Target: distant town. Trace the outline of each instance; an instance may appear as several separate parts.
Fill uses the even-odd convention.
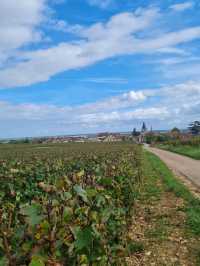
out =
[[[75,142],[79,143],[88,142],[113,142],[127,140],[131,137],[131,132],[116,133],[103,132],[101,133],[93,134],[75,135],[55,136],[51,136],[39,137],[31,138],[11,139],[5,139],[0,141],[0,143],[39,143],[45,144],[50,143],[64,143]]]
[[[109,132],[105,132],[94,134],[75,135],[55,136],[50,136],[30,138],[12,139],[6,139],[0,140],[0,144],[6,144],[10,143],[13,144],[22,143],[41,144],[68,143],[73,142],[77,143],[92,142],[110,142],[129,141],[133,141],[137,143],[141,143],[145,142],[149,143],[166,141],[168,139],[178,139],[185,140],[189,139],[193,135],[200,135],[200,121],[195,121],[189,124],[187,129],[182,130],[177,128],[176,127],[170,130],[154,130],[150,125],[149,129],[143,121],[141,126],[141,130],[139,132],[135,127],[132,131],[126,132],[117,132],[113,133]]]

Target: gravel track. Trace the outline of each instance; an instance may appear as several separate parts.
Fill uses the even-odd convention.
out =
[[[192,159],[188,157],[184,156],[171,152],[147,146],[145,146],[146,149],[158,156],[161,160],[165,162],[168,167],[174,171],[174,172],[187,178],[194,184],[200,188],[200,161]]]

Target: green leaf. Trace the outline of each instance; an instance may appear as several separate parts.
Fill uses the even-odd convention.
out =
[[[54,199],[52,201],[52,206],[54,207],[58,207],[60,204],[58,200]]]
[[[77,185],[76,186],[75,184],[74,189],[78,196],[80,196],[84,202],[88,203],[87,193],[81,186]]]
[[[32,247],[32,243],[31,242],[27,243],[28,242],[22,244],[22,249],[25,253],[26,252],[30,251]]]
[[[72,218],[73,214],[73,209],[68,207],[65,207],[63,213],[63,217],[65,222],[69,222]]]
[[[91,198],[95,197],[98,193],[98,191],[94,189],[87,189],[86,192],[87,190],[87,195],[90,199]]]
[[[111,186],[113,181],[112,178],[103,178],[100,180],[100,184],[106,186]]]
[[[6,193],[2,191],[0,191],[0,198],[3,198],[4,197]]]
[[[73,226],[75,227],[70,227],[70,229],[75,239],[76,239],[79,231],[81,230],[79,226]]]
[[[0,248],[3,249],[4,248],[3,245],[3,240],[4,239],[0,238]]]
[[[8,265],[8,261],[6,257],[5,256],[1,258],[0,259],[0,266],[7,266]]]
[[[93,242],[94,237],[93,236],[93,232],[91,227],[87,227],[82,230],[79,230],[76,236],[77,237],[75,242],[75,246],[78,251],[82,250],[82,249],[91,247],[91,245]]]
[[[72,194],[69,192],[65,192],[63,193],[66,200],[68,200],[72,198]]]
[[[103,210],[102,215],[102,222],[105,223],[107,222],[112,214],[112,209],[108,208],[107,208]]]
[[[40,213],[41,211],[41,206],[38,204],[35,203],[31,205],[26,205],[22,207],[21,208],[20,213],[21,211],[21,214],[26,216],[27,218],[28,223],[32,226],[34,226],[38,224],[42,221],[43,217]]]
[[[49,222],[46,220],[42,221],[42,223],[40,225],[42,232],[43,233],[48,233],[50,226]]]
[[[41,257],[34,256],[31,261],[29,265],[30,266],[45,266],[45,264]]]

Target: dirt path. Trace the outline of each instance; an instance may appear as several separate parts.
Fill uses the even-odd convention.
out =
[[[196,185],[200,188],[200,161],[192,159],[191,158],[167,151],[147,146],[145,146],[145,148],[156,155],[162,160],[166,163],[167,166],[179,175],[186,177]]]

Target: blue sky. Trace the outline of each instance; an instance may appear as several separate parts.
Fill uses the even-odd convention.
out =
[[[200,18],[200,5],[198,1],[155,0],[150,3],[146,0],[51,0],[22,0],[18,3],[14,0],[1,0],[0,5],[0,123],[0,138],[84,133],[104,131],[119,131],[130,130],[134,127],[140,127],[142,120],[155,129],[167,129],[177,126],[181,128],[186,127],[189,122],[200,118]]]

